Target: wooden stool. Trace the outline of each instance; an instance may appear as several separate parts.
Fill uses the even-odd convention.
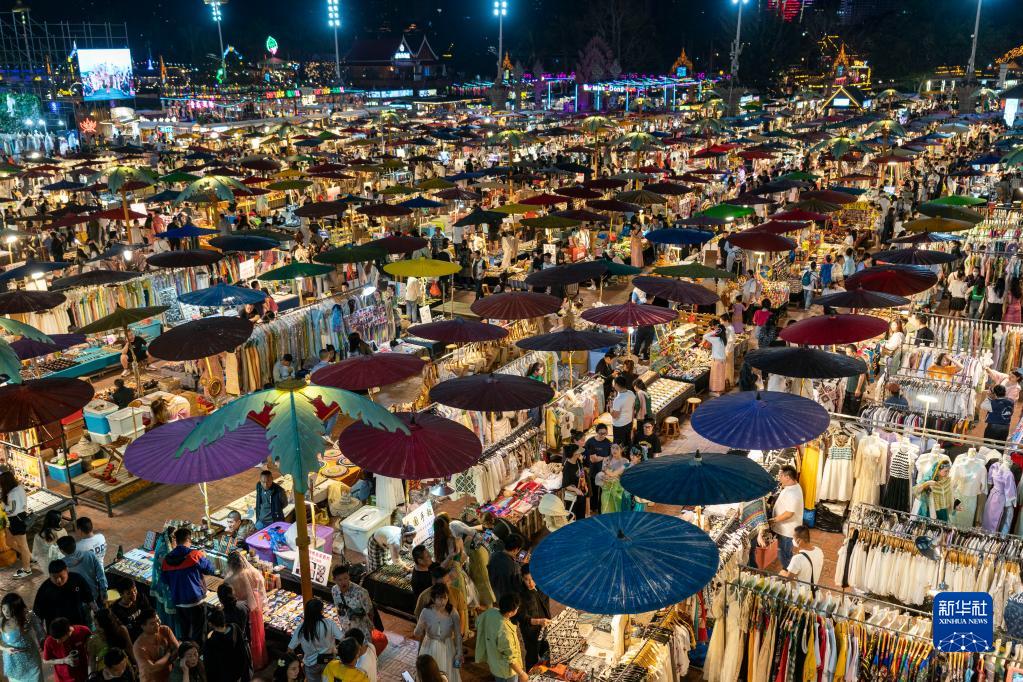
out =
[[[672,416],[665,419],[663,425],[663,435],[668,438],[676,438],[681,435],[679,421],[677,417]]]
[[[687,399],[686,415],[687,414],[691,416],[702,402],[702,399],[694,397],[691,397]]]

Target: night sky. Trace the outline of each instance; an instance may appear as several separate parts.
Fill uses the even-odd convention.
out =
[[[666,71],[682,46],[697,60],[697,68],[706,68],[716,52],[723,68],[734,27],[735,8],[729,0],[509,0],[510,10],[505,23],[506,47],[529,68],[538,57],[548,70],[571,69],[581,46],[594,34],[599,7],[622,3],[644,16],[627,44],[630,63],[622,63],[626,69]],[[488,52],[496,43],[496,21],[491,12],[492,0],[341,0],[344,27],[341,36],[342,53],[356,36],[367,36],[382,29],[400,30],[414,24],[425,29],[438,53],[451,49],[454,66],[465,76],[491,72]],[[135,59],[144,59],[149,51],[168,60],[195,61],[217,50],[216,29],[202,0],[26,0],[38,20],[101,21],[126,21]],[[262,58],[265,38],[271,33],[280,44],[279,57],[333,57],[333,39],[326,26],[326,0],[230,0],[223,8],[224,40],[250,59]],[[877,0],[904,17],[889,17],[903,34],[919,29],[921,36],[899,36],[909,44],[932,35],[936,39],[927,59],[966,62],[975,4],[972,0]],[[985,0],[980,61],[989,60],[1023,40],[1023,3],[1019,0]],[[817,11],[807,27],[817,32],[837,28],[837,10],[841,0],[814,0]],[[769,0],[752,0],[747,7],[747,29],[754,40],[758,36],[756,20]],[[871,25],[845,29],[852,44],[869,42]],[[792,41],[788,36],[759,39]],[[936,34],[948,31],[947,39]]]

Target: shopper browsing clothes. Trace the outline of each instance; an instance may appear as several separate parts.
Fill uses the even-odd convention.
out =
[[[769,519],[772,531],[778,536],[778,558],[781,566],[787,568],[790,564],[793,554],[793,539],[796,528],[802,525],[802,518],[804,505],[803,492],[798,481],[798,473],[794,467],[788,465],[781,467],[779,474],[779,481],[782,487],[773,506],[772,515]]]

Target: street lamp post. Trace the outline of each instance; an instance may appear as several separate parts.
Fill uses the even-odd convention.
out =
[[[975,24],[973,32],[971,53],[966,72],[966,83],[973,83],[975,76],[975,64],[978,40],[979,32],[979,25],[981,14],[982,0],[977,0],[977,4],[975,20]]]
[[[341,82],[341,75],[339,55],[338,31],[341,25],[339,5],[339,0],[327,0],[328,26],[333,29],[335,52],[335,75],[339,86]]]
[[[743,7],[749,0],[732,0],[732,5],[738,5],[736,34],[731,51],[731,57],[728,106],[731,114],[735,113],[730,110],[734,109],[733,92],[734,87],[739,71],[739,59],[742,49],[741,34]]]
[[[507,13],[507,9],[508,5],[507,0],[494,0],[493,5],[493,14],[499,19],[499,41],[497,53],[497,73],[495,83],[495,87],[503,82],[502,72],[503,52],[503,20]]]
[[[221,8],[223,4],[226,4],[227,0],[204,0],[204,2],[210,6],[212,18],[217,25],[218,33],[220,64],[220,70],[226,80],[226,57],[224,51],[224,47],[221,28],[222,14]]]

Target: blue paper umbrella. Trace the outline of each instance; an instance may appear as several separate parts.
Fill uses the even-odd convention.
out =
[[[585,612],[597,614],[632,614],[653,611],[682,601],[704,587],[715,575],[719,562],[718,548],[708,535],[695,526],[675,517],[651,512],[617,512],[590,517],[567,525],[544,538],[533,552],[530,562],[531,573],[540,590],[558,602]]]
[[[218,249],[225,251],[256,252],[278,248],[280,245],[280,241],[276,239],[266,237],[247,235],[236,235],[232,234],[212,238],[209,242],[210,245]]]
[[[775,489],[777,484],[770,474],[760,465],[742,454],[696,452],[691,454],[671,455],[648,460],[626,470],[621,479],[622,486],[637,497],[663,504],[700,506],[748,501],[762,497]]]
[[[662,229],[652,230],[645,235],[647,240],[653,243],[664,244],[687,245],[702,244],[713,238],[714,233],[709,231],[683,228],[660,228]]]
[[[825,408],[812,400],[787,393],[768,391],[747,391],[722,396],[704,403],[693,414],[692,427],[698,434],[715,443],[733,448],[766,450],[797,446],[813,440],[825,431],[830,423],[830,416]]]
[[[249,303],[253,304],[261,302],[266,298],[266,294],[252,288],[235,286],[220,283],[208,288],[179,295],[179,301],[185,304],[204,307],[221,307],[242,305]]]
[[[188,223],[181,227],[169,229],[162,233],[155,235],[159,238],[169,239],[176,238],[180,239],[207,236],[211,236],[220,234],[219,230],[199,227],[191,223]]]

